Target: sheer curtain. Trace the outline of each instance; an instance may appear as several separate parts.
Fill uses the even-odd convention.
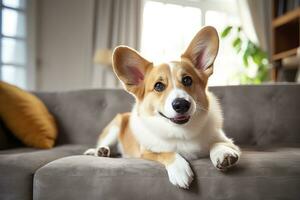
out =
[[[94,49],[95,53],[98,51],[107,51],[111,52],[117,45],[127,45],[138,50],[140,49],[141,28],[142,18],[142,0],[96,0],[95,21],[95,28],[94,37],[95,44]],[[94,64],[93,87],[99,87],[112,88],[119,87],[119,83],[114,74],[110,65],[105,66],[100,64]]]
[[[264,50],[268,53],[269,57],[271,56],[271,18],[272,20],[271,12],[272,0],[237,0],[238,5],[241,19],[243,28],[250,40],[258,44]]]

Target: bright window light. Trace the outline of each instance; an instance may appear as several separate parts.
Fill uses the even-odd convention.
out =
[[[240,83],[237,78],[237,74],[243,69],[243,64],[241,59],[237,59],[237,55],[233,48],[232,49],[231,39],[222,40],[220,37],[220,45],[218,55],[215,61],[214,66],[214,74],[210,77],[209,81],[209,85],[235,85]],[[215,27],[220,35],[224,28],[229,25],[237,26],[241,25],[238,16],[229,14],[224,12],[214,11],[207,11],[205,15],[205,25],[210,25]]]
[[[162,2],[154,1],[146,1],[144,9],[141,51],[145,57],[155,63],[178,59],[194,36],[200,29],[203,25],[211,25],[215,27],[220,34],[225,27],[229,25],[240,25],[240,21],[238,15],[235,13],[216,10],[210,10],[202,9],[201,6],[197,7],[190,7]],[[219,53],[214,66],[215,68],[214,73],[210,79],[209,85],[218,85],[239,84],[236,74],[242,69],[242,64],[241,59],[235,59],[238,57],[231,46],[230,40],[224,40],[220,39],[220,46]],[[232,4],[232,6],[236,6],[233,1],[227,1],[227,3]]]
[[[200,29],[201,25],[201,10],[197,8],[185,7],[173,4],[166,4],[158,2],[147,1],[144,10],[143,23],[142,44],[141,48],[142,54],[146,56],[150,60],[154,62],[162,62],[168,60],[177,59],[181,55],[195,33]]]
[[[25,65],[26,63],[26,51],[25,42],[22,40],[18,40],[10,38],[2,38],[1,44],[3,49],[1,53],[3,54],[1,56],[3,64],[4,63],[12,63],[21,65]]]
[[[25,29],[25,17],[23,13],[19,12],[16,10],[4,8],[2,11],[2,31],[3,35],[7,36],[25,37],[26,30]]]
[[[12,84],[17,85],[22,88],[26,88],[26,80],[25,69],[20,67],[16,67],[11,65],[2,65],[1,70],[3,72],[0,72],[6,76],[3,76],[2,80]]]
[[[25,6],[25,4],[26,0],[2,0],[2,3],[6,6],[14,8],[24,8]]]

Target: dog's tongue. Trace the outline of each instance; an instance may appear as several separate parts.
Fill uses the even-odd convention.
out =
[[[183,124],[189,121],[190,116],[180,115],[179,115],[175,117],[170,120],[173,121],[175,123],[179,124]]]
[[[180,115],[178,116],[177,116],[173,119],[180,121],[180,120],[184,120],[188,118],[189,117],[184,115]]]

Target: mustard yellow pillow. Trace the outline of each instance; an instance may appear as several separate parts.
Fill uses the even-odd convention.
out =
[[[50,148],[54,146],[55,140],[57,136],[57,129],[54,118],[48,111],[45,105],[36,96],[17,87],[7,83],[0,81],[0,116],[3,121],[7,127],[19,139],[26,145],[33,147],[40,148]]]

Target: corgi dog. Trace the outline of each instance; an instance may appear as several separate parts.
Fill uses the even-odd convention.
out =
[[[207,84],[209,78],[213,72],[213,64],[218,52],[219,44],[219,38],[215,28],[208,26],[201,29],[193,39],[180,59],[156,65],[142,57],[138,52],[126,46],[118,46],[113,53],[113,70],[123,85],[126,91],[133,95],[136,101],[131,112],[117,115],[101,133],[96,148],[89,149],[83,154],[104,157],[111,156],[112,149],[116,149],[124,157],[142,158],[159,162],[165,166],[170,182],[176,186],[183,188],[188,188],[193,179],[194,174],[187,160],[196,159],[205,156],[210,156],[212,163],[217,169],[224,171],[237,163],[242,152],[225,134],[222,128],[223,120],[221,108],[216,97],[208,91]]]

